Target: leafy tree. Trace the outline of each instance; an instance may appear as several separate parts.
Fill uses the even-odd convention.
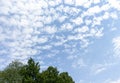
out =
[[[43,78],[43,83],[56,83],[59,71],[58,73],[57,68],[55,68],[51,66],[49,67],[47,67],[49,68],[41,73],[42,80]]]
[[[73,78],[72,80],[71,76],[69,76],[67,72],[63,72],[59,74],[58,79],[56,83],[74,83]]]
[[[16,59],[15,61],[14,61],[7,66],[2,72],[1,70],[1,74],[0,78],[3,83],[6,83],[4,82],[9,83],[22,83],[22,76],[18,73],[20,73],[21,67],[24,65],[22,63],[17,61]]]
[[[70,75],[66,72],[59,73],[59,70],[58,72],[57,68],[50,66],[45,70],[41,72],[40,71],[40,66],[38,62],[37,63],[31,58],[27,61],[29,62],[25,65],[24,65],[20,62],[19,62],[16,60],[11,63],[2,71],[0,71],[0,83],[74,83],[74,82],[71,76],[68,76]]]
[[[39,74],[40,67],[39,63],[35,63],[33,59],[31,57],[28,61],[27,66],[26,64],[23,68],[22,66],[21,73],[22,77],[23,75],[22,83],[40,83],[41,82],[40,77],[40,72]]]

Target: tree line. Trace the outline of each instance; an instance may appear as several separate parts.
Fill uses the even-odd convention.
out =
[[[0,71],[0,83],[75,83],[72,78],[68,73],[69,72],[62,72],[60,73],[57,69],[56,67],[50,66],[45,70],[41,72],[40,71],[40,66],[38,62],[36,62],[31,58],[30,58],[27,63],[26,65],[25,65],[20,62],[16,60],[10,63],[4,70]]]

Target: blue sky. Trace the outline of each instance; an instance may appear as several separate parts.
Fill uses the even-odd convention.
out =
[[[40,63],[42,71],[51,65],[57,67],[59,71],[67,71],[72,76],[76,83],[120,83],[120,76],[119,72],[120,68],[120,15],[120,0],[0,0],[0,69],[4,68],[12,61],[16,59],[24,63],[31,57]]]

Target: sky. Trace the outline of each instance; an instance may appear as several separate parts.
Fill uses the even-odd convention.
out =
[[[0,70],[4,69],[11,61],[18,60],[24,63],[26,63],[31,56],[35,61],[40,63],[41,70],[45,69],[51,65],[58,68],[59,72],[67,71],[72,78],[74,79],[75,83],[120,83],[120,26],[120,0],[0,0]]]

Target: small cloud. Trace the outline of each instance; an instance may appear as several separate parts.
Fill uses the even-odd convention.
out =
[[[94,64],[91,68],[91,73],[92,75],[96,75],[102,73],[103,72],[112,66],[116,65],[118,63],[114,63],[110,62],[112,63],[108,63],[98,64]]]
[[[109,79],[103,82],[106,83],[120,83],[120,78],[116,80]]]
[[[120,10],[120,1],[118,0],[108,0],[108,4],[109,3],[111,7],[116,8],[118,10]]]
[[[114,38],[113,39],[112,41],[114,49],[113,47],[113,49],[115,58],[116,57],[120,57],[120,37],[119,36]]]
[[[69,30],[69,31],[73,29],[73,28],[72,24],[68,23],[66,23],[61,26],[61,30],[65,31],[63,30]]]
[[[78,17],[76,18],[72,20],[71,20],[74,24],[79,25],[81,25],[83,23],[83,19],[80,17]]]
[[[110,31],[115,31],[119,28],[116,27],[113,27],[113,29],[112,27]]]
[[[89,30],[88,26],[84,26],[80,28],[77,28],[76,27],[75,32],[82,33],[88,32]]]
[[[57,32],[57,28],[53,26],[45,26],[44,31],[48,33],[49,34],[53,34]]]
[[[67,4],[71,5],[75,4],[75,0],[64,0],[64,3]]]
[[[93,0],[93,3],[96,4],[100,3],[100,0]]]
[[[87,11],[88,14],[93,15],[101,12],[101,8],[99,6],[96,6],[89,8]]]
[[[90,0],[79,1],[81,0],[75,0],[75,5],[77,6],[81,6],[85,4],[85,3],[89,1]]]
[[[94,75],[96,75],[106,70],[106,66],[102,64],[96,64],[92,66],[91,69],[91,73]]]
[[[75,60],[72,65],[73,68],[80,68],[88,66],[87,65],[84,61],[83,59],[77,59],[79,60]]]

